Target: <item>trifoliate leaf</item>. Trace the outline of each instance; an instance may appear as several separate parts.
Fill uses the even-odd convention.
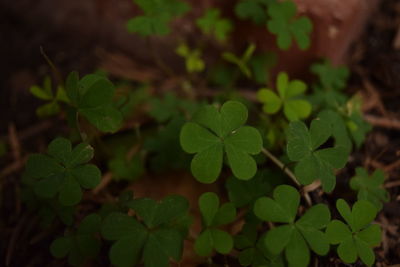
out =
[[[347,225],[338,220],[334,220],[329,223],[326,230],[326,234],[331,244],[338,244],[337,253],[342,260],[347,263],[352,263],[356,261],[358,256],[367,266],[372,266],[375,260],[375,258],[372,247],[379,245],[381,237],[381,230],[378,224],[371,224],[377,213],[377,211],[373,204],[365,200],[359,200],[354,204],[351,210],[349,206],[343,199],[339,199],[336,204],[338,211],[345,220]]]
[[[216,227],[232,222],[236,216],[236,210],[233,203],[226,203],[219,207],[219,198],[214,192],[206,192],[199,197],[199,206],[203,221],[203,230],[200,234],[195,243],[195,250],[198,255],[203,256],[207,256],[211,254],[214,248],[218,253],[227,254],[233,249],[233,239],[227,232],[217,229]]]
[[[278,112],[283,105],[283,111],[288,120],[293,121],[306,118],[310,115],[311,111],[311,104],[305,100],[299,99],[305,91],[307,87],[305,83],[304,83],[299,80],[294,80],[289,82],[287,73],[282,72],[278,74],[277,83],[277,87],[278,95],[272,90],[267,88],[263,88],[259,90],[257,94],[258,100],[264,104],[263,109],[266,113],[270,114],[274,114]]]
[[[95,237],[95,233],[100,230],[101,221],[101,217],[96,214],[92,214],[85,217],[74,233],[55,239],[52,243],[50,247],[50,251],[55,258],[65,258],[68,254],[68,261],[70,265],[74,266],[78,266],[83,264],[87,260],[96,258],[96,257],[100,251],[100,241]]]
[[[177,47],[177,48],[175,52],[182,57],[185,58],[185,63],[187,72],[191,73],[196,72],[201,72],[204,70],[205,64],[201,57],[201,52],[199,49],[191,50],[190,49],[186,44],[182,44]]]
[[[189,10],[189,6],[184,2],[176,0],[135,0],[134,2],[144,11],[144,15],[133,18],[129,20],[127,24],[127,28],[129,32],[137,33],[143,36],[156,35],[165,35],[170,32],[169,23],[175,16],[179,16],[183,14]]]
[[[389,201],[389,195],[387,191],[382,187],[385,177],[383,171],[379,169],[375,170],[373,174],[370,177],[368,173],[365,169],[358,167],[360,168],[356,168],[356,174],[350,181],[350,186],[353,190],[358,191],[357,198],[358,196],[358,200],[367,200],[374,204],[378,210],[382,209],[383,203],[381,202],[385,202]]]
[[[71,102],[76,109],[78,113],[82,114],[88,121],[101,131],[106,132],[114,132],[119,129],[122,123],[122,115],[120,111],[114,107],[112,100],[115,90],[114,85],[104,76],[92,74],[87,75],[77,82],[77,73],[71,73],[67,80],[66,87],[67,92],[66,93],[71,100]]]
[[[307,266],[310,259],[310,249],[320,255],[326,255],[329,250],[329,243],[328,239],[321,229],[325,228],[330,220],[330,213],[328,207],[323,204],[318,204],[312,207],[299,219],[295,221],[298,207],[300,203],[300,195],[296,189],[287,185],[281,185],[275,188],[273,195],[274,198],[262,197],[255,202],[253,211],[257,217],[265,221],[283,223],[288,223],[269,230],[266,234],[264,243],[267,249],[274,254],[278,254],[285,250],[286,257],[291,266]]]
[[[102,234],[105,239],[115,241],[111,248],[109,256],[112,264],[118,266],[134,266],[143,258],[145,267],[167,267],[171,257],[176,261],[180,260],[183,248],[183,241],[186,236],[182,233],[188,230],[181,231],[178,221],[188,213],[188,201],[182,197],[178,196],[169,196],[159,203],[152,199],[146,198],[131,200],[127,204],[131,209],[135,210],[136,214],[142,219],[146,226],[143,225],[134,218],[122,213],[117,212],[109,214],[104,221],[102,228]]]
[[[226,41],[229,34],[233,29],[232,21],[220,17],[220,10],[216,8],[212,8],[207,10],[205,14],[200,18],[196,20],[196,25],[201,29],[204,34],[212,35],[219,41]]]
[[[329,60],[326,60],[321,63],[316,63],[311,66],[311,72],[315,74],[319,77],[322,87],[326,90],[341,90],[346,86],[348,77],[350,73],[347,67],[343,66],[334,67]]]
[[[262,140],[258,131],[254,128],[247,126],[242,126],[246,121],[248,116],[246,107],[239,102],[233,101],[228,101],[223,105],[219,111],[213,106],[207,106],[199,110],[195,115],[193,121],[185,124],[182,128],[180,136],[180,142],[183,150],[189,153],[197,153],[193,159],[191,165],[192,172],[196,179],[204,183],[212,183],[217,179],[221,171],[224,151],[227,155],[229,165],[234,175],[240,179],[247,180],[251,178],[255,175],[257,168],[256,163],[250,155],[258,154],[261,150],[262,144]]]
[[[307,49],[310,45],[310,39],[309,34],[311,33],[313,26],[310,19],[303,16],[295,19],[296,11],[296,6],[294,2],[290,1],[284,1],[282,2],[273,2],[269,5],[268,9],[268,13],[271,18],[270,19],[267,24],[268,30],[272,33],[277,35],[277,43],[279,48],[286,50],[290,47],[293,38],[295,39],[300,49],[303,50]]]
[[[346,163],[348,155],[348,150],[341,146],[329,147],[331,148],[318,149],[319,146],[325,143],[332,133],[331,125],[321,119],[314,119],[311,124],[310,130],[308,130],[305,124],[299,121],[291,122],[289,126],[288,135],[287,153],[290,159],[298,162],[295,168],[295,173],[300,183],[306,185],[312,183],[315,179],[320,179],[324,190],[330,192],[334,189],[336,181],[335,180],[334,169],[338,169],[343,168]]]
[[[48,152],[50,156],[39,154],[34,154],[29,157],[26,169],[27,175],[36,180],[33,186],[35,192],[39,197],[46,198],[51,198],[58,194],[59,199],[62,205],[71,206],[76,204],[81,200],[82,192],[81,187],[87,189],[93,188],[99,184],[101,176],[100,170],[94,165],[86,164],[93,156],[93,149],[88,143],[82,143],[78,145],[72,150],[70,140],[62,138],[57,138],[49,144]]]
[[[261,25],[267,22],[267,16],[266,7],[273,1],[267,0],[241,0],[236,4],[235,8],[235,12],[238,17],[242,19],[251,19],[256,24]]]

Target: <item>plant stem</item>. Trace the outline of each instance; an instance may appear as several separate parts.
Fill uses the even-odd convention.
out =
[[[262,148],[262,153],[264,154],[276,164],[280,169],[284,171],[287,176],[297,185],[295,186],[301,187],[301,185],[298,181],[296,177],[292,171],[288,168],[286,168],[285,164],[281,161],[265,148]],[[308,192],[304,192],[303,190],[304,197],[306,201],[309,206],[312,206],[312,202],[310,197],[308,194]]]
[[[285,172],[294,183],[298,186],[300,186],[300,184],[295,176],[291,170],[285,167],[285,164],[282,162],[277,158],[270,152],[267,149],[263,148],[262,149],[262,153],[264,154],[274,162],[279,168]]]

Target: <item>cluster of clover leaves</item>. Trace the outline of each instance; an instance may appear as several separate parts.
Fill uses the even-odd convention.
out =
[[[319,203],[313,205],[303,192],[302,187],[320,180],[324,192],[331,193],[336,185],[336,171],[344,167],[353,146],[360,147],[370,127],[363,122],[360,112],[360,101],[356,98],[350,100],[340,91],[344,88],[349,74],[347,68],[333,67],[329,61],[313,64],[310,71],[319,77],[319,83],[312,85],[313,95],[305,95],[308,86],[300,80],[291,80],[285,71],[278,74],[275,88],[267,88],[266,68],[273,64],[267,55],[257,54],[255,45],[251,43],[240,57],[230,52],[222,52],[222,59],[234,66],[246,77],[264,85],[257,93],[257,98],[268,117],[279,117],[283,112],[284,128],[280,134],[286,143],[284,158],[279,159],[264,148],[265,136],[258,128],[246,125],[249,116],[247,107],[239,101],[228,101],[221,105],[203,105],[182,101],[169,93],[162,99],[150,99],[150,114],[159,124],[168,123],[162,136],[145,141],[144,147],[151,152],[164,150],[156,164],[171,156],[169,149],[175,141],[186,153],[194,155],[190,162],[191,172],[197,181],[208,184],[216,182],[219,177],[229,175],[226,184],[229,201],[221,204],[219,195],[207,191],[197,199],[202,221],[202,229],[195,238],[194,251],[201,257],[212,257],[213,253],[229,254],[236,249],[241,266],[308,266],[313,253],[325,257],[334,245],[339,257],[346,263],[356,262],[358,258],[370,267],[375,262],[375,256],[372,248],[380,244],[380,227],[373,222],[383,203],[389,199],[387,192],[381,188],[385,176],[378,169],[370,177],[367,170],[358,168],[350,183],[351,190],[357,191],[358,200],[351,208],[344,199],[337,200],[336,207],[343,220],[332,219],[328,205]],[[83,191],[92,189],[99,185],[102,176],[99,168],[89,162],[94,157],[94,150],[80,127],[80,120],[84,120],[102,132],[115,133],[122,125],[124,115],[115,98],[115,85],[104,76],[92,73],[81,78],[73,71],[67,78],[64,86],[59,86],[54,94],[49,78],[42,87],[34,86],[30,92],[38,98],[48,102],[36,111],[41,116],[56,114],[64,104],[67,118],[83,140],[74,146],[68,138],[56,138],[48,146],[47,153],[30,155],[23,178],[25,186],[25,201],[32,206],[40,206],[37,211],[53,219],[57,217],[67,226],[63,234],[52,242],[50,250],[55,258],[67,258],[70,265],[77,266],[84,265],[88,260],[97,261],[103,248],[109,249],[108,255],[112,266],[131,266],[162,267],[181,260],[192,219],[189,215],[189,201],[183,197],[172,195],[158,201],[148,198],[133,198],[132,194],[121,194],[118,201],[104,205],[98,212],[74,221],[75,206],[83,200]],[[297,15],[296,5],[292,1],[262,0],[239,0],[235,6],[235,13],[241,19],[250,19],[276,35],[278,48],[285,50],[295,41],[300,49],[307,49],[310,45],[311,21],[306,17]],[[171,20],[191,10],[187,3],[177,0],[133,0],[144,13],[128,21],[127,27],[130,32],[145,36],[169,34]],[[218,8],[209,8],[194,23],[207,38],[214,39],[220,44],[226,43],[235,26]],[[182,42],[175,51],[184,61],[188,73],[199,73],[207,69],[201,47],[192,48]],[[109,162],[109,168],[116,178],[122,179],[144,171],[139,159],[135,158],[136,165],[128,165],[125,155],[121,153],[116,159]],[[298,188],[288,185],[288,181],[264,168],[269,158],[281,168],[281,174],[286,173]],[[242,218],[243,213],[245,224],[238,233],[232,235],[228,225]],[[319,115],[308,124],[301,121],[308,118],[314,110]],[[309,205],[306,209],[300,208],[302,194]],[[180,110],[190,110],[189,116],[182,116]]]

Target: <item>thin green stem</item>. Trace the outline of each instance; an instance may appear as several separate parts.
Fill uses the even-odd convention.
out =
[[[282,162],[270,152],[267,149],[263,148],[262,149],[262,153],[264,154],[276,164],[280,169],[284,171],[291,180],[298,186],[300,186],[300,184],[297,179],[296,177],[290,169],[286,168],[285,164]]]
[[[76,112],[76,126],[80,136],[82,140],[82,142],[85,142],[86,139],[83,132],[82,133],[81,128],[79,122],[79,114],[80,113]]]
[[[296,177],[292,171],[288,168],[286,168],[285,164],[281,161],[265,148],[262,148],[262,153],[264,154],[276,164],[281,170],[285,172],[285,174],[297,185],[295,186],[301,187],[301,185],[298,181]],[[308,192],[304,191],[303,190],[304,197],[306,201],[309,206],[312,206],[312,202]]]

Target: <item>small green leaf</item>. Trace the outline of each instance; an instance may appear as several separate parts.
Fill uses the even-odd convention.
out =
[[[263,109],[266,113],[273,114],[279,111],[283,105],[283,111],[288,120],[293,121],[306,118],[310,115],[311,111],[311,105],[308,101],[301,99],[302,95],[306,90],[307,88],[306,84],[299,80],[288,81],[290,80],[286,72],[279,72],[277,79],[276,84],[278,95],[274,93],[272,89],[265,88],[258,90],[258,100],[264,104]]]
[[[288,244],[295,229],[293,226],[289,225],[284,225],[272,229],[267,232],[265,239],[265,244],[268,249],[274,254],[278,254],[281,253]]]
[[[268,13],[270,17],[269,21],[267,23],[267,27],[270,32],[277,35],[277,43],[279,48],[286,50],[290,47],[292,39],[293,37],[295,39],[300,49],[304,50],[310,47],[310,39],[309,35],[311,32],[313,27],[310,19],[306,17],[302,16],[298,18],[295,18],[296,10],[296,6],[294,2],[290,1],[284,1],[282,2],[272,2],[268,7]]]
[[[349,227],[342,222],[338,220],[332,220],[328,225],[326,230],[326,234],[331,244],[338,244],[344,241],[352,235],[351,231],[350,231]]]
[[[291,238],[285,249],[285,254],[290,266],[304,266],[304,267],[308,266],[310,259],[310,253],[306,242],[301,234],[296,230],[295,229],[292,233]]]
[[[202,31],[205,34],[213,35],[218,41],[225,41],[229,33],[233,30],[233,26],[230,20],[222,18],[220,18],[220,10],[216,8],[212,8],[207,10],[205,14],[200,18],[196,20],[196,24]]]
[[[373,174],[369,176],[367,171],[362,168],[356,168],[356,175],[350,181],[350,186],[353,190],[358,191],[358,195],[357,193],[358,200],[367,200],[373,204],[378,210],[382,209],[383,204],[381,203],[389,201],[389,195],[387,191],[382,187],[385,177],[383,171],[379,169],[375,170]]]
[[[356,261],[357,257],[357,249],[354,241],[352,237],[350,236],[338,245],[337,252],[339,256],[344,262],[348,263],[352,263]]]
[[[372,266],[375,261],[375,255],[373,251],[368,244],[364,242],[364,241],[357,238],[355,238],[355,242],[357,250],[357,252],[361,260],[368,266]]]
[[[207,192],[207,193],[202,194],[199,199],[199,204],[200,210],[204,220],[206,226],[211,226],[217,213],[219,209],[219,199],[217,195],[215,193],[211,192]]]
[[[273,195],[274,199],[263,197],[257,200],[254,205],[254,213],[261,219],[266,221],[290,223],[294,221],[300,201],[300,196],[297,190],[291,186],[283,185],[279,185],[274,191]]]
[[[50,247],[50,251],[52,255],[56,258],[64,258],[69,252],[71,250],[72,242],[71,238],[66,237],[62,237],[53,241]]]
[[[224,149],[227,155],[229,165],[237,178],[246,180],[251,178],[255,175],[257,168],[255,161],[250,155],[258,154],[261,150],[262,146],[262,139],[258,131],[252,127],[242,126],[247,121],[248,113],[246,107],[239,102],[233,101],[228,101],[221,107],[220,112],[213,106],[207,106],[199,110],[194,116],[194,122],[188,122],[182,128],[180,135],[180,142],[183,149],[189,153],[197,153],[194,157],[191,163],[191,170],[196,179],[204,183],[213,183],[218,177],[222,168]]]
[[[211,229],[211,234],[213,241],[213,245],[215,249],[218,253],[224,254],[228,254],[233,248],[233,240],[231,236],[226,232],[218,229]]]
[[[196,253],[201,256],[207,256],[211,254],[212,253],[213,245],[213,240],[212,236],[211,229],[206,229],[206,230],[202,232],[196,240],[195,243],[194,248]]]

